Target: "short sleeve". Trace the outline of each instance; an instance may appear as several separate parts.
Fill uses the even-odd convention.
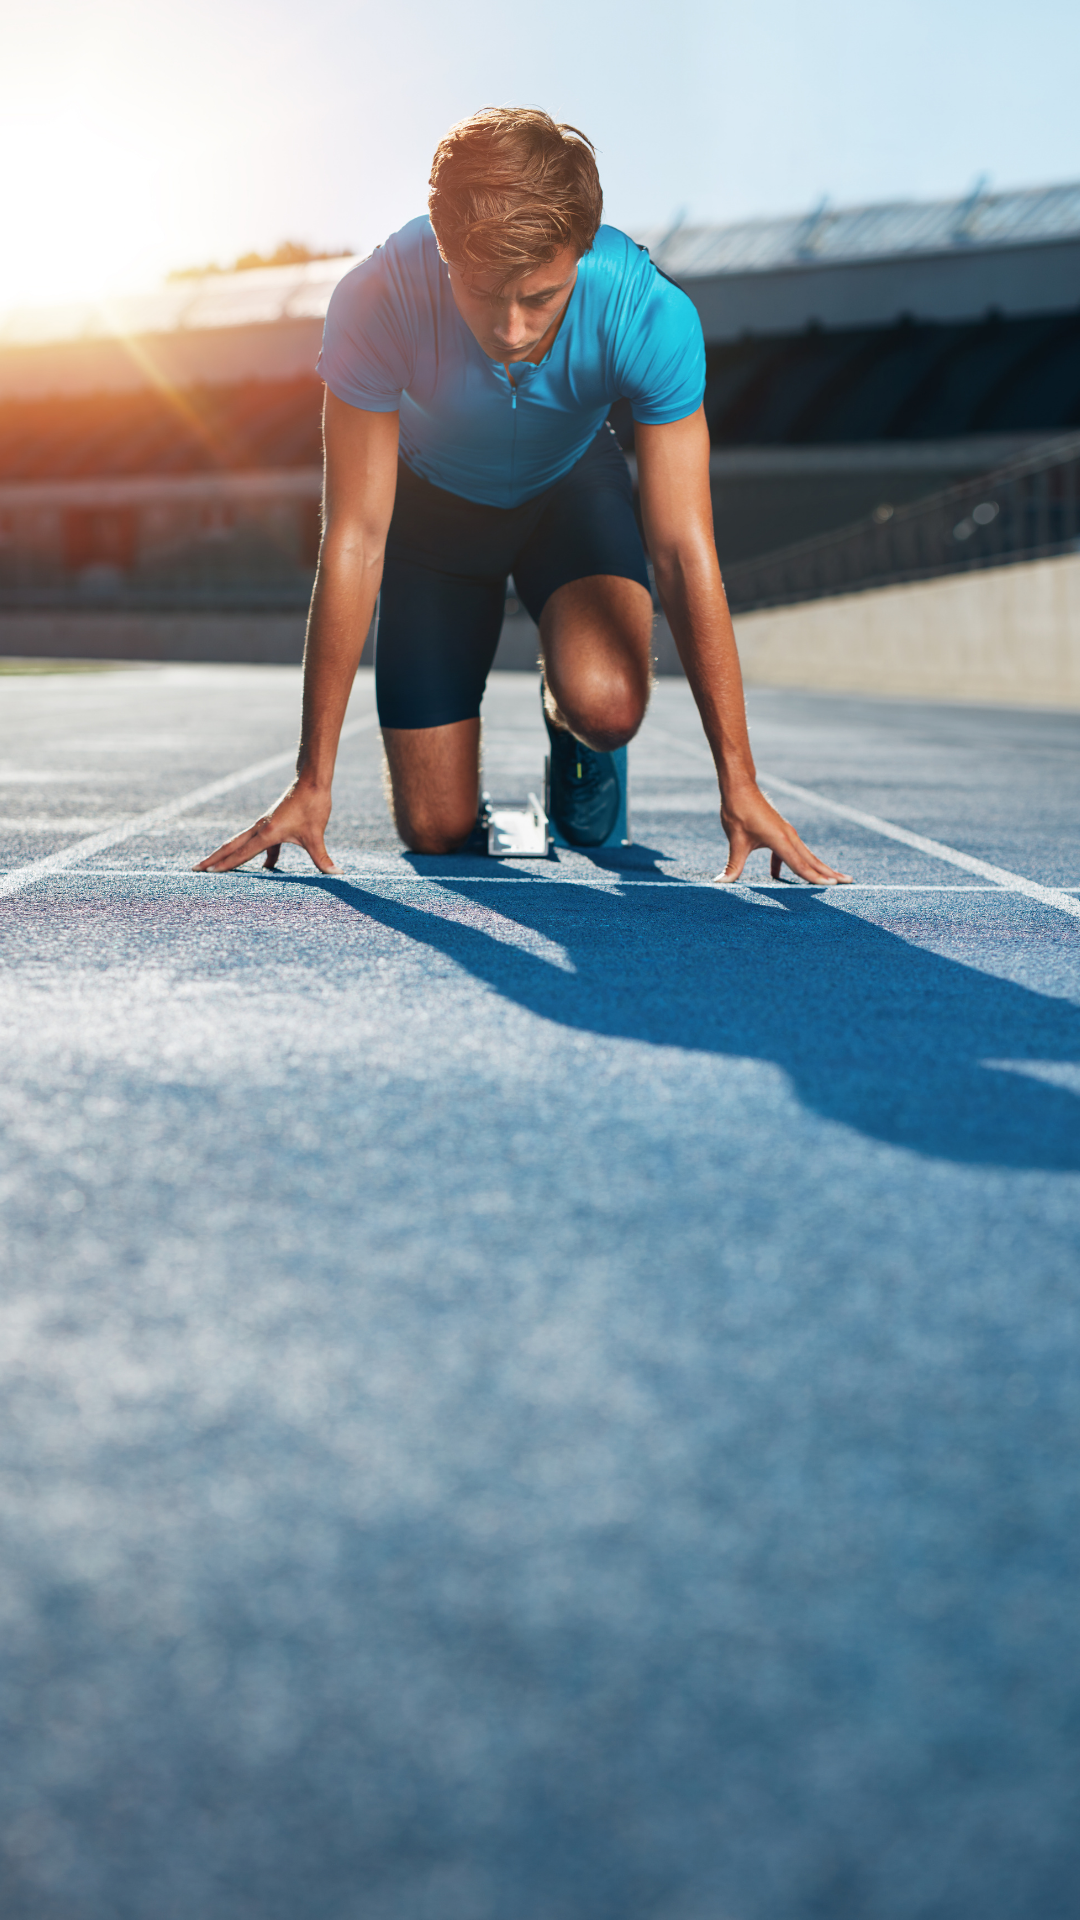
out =
[[[397,410],[411,376],[414,356],[387,264],[385,250],[380,248],[341,280],[331,296],[324,325],[323,341],[317,369],[328,388],[344,403],[365,411],[390,412]]]
[[[705,352],[701,321],[688,295],[661,274],[644,254],[631,314],[627,314],[619,345],[617,375],[621,395],[630,401],[634,421],[643,424],[666,424],[693,415],[703,402],[705,383]]]

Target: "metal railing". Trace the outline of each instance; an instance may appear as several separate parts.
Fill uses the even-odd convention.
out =
[[[896,509],[883,506],[858,523],[725,568],[723,577],[733,612],[786,605],[1080,550],[1080,434],[1073,434],[975,478]]]
[[[318,547],[321,477],[318,468],[187,475],[112,476],[0,486],[0,611],[277,611],[305,609],[310,599]]]
[[[228,476],[213,482],[107,481],[0,488],[0,610],[260,611],[305,609],[311,595],[317,540],[319,474]],[[736,614],[1080,550],[1080,433],[1073,433],[974,478],[901,507],[880,507],[863,521],[724,568],[728,598]]]

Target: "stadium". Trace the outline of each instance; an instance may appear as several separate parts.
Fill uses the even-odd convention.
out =
[[[810,599],[824,591],[1069,549],[1077,534],[1075,455],[1058,443],[1080,424],[1080,184],[935,202],[830,209],[721,227],[679,226],[636,236],[696,304],[705,330],[712,483],[719,554],[735,609]],[[5,652],[185,659],[298,660],[319,539],[321,385],[315,373],[323,315],[335,283],[356,261],[350,257],[175,279],[148,297],[9,314],[0,327],[0,644]],[[951,488],[1043,455],[1057,477],[1057,514],[1033,535],[1015,514],[959,550],[952,544]],[[877,534],[878,557],[852,562],[845,540],[936,494],[945,496],[945,545],[918,560],[886,550],[898,527]],[[508,618],[499,664],[524,664],[534,641]],[[795,549],[805,557],[784,588],[770,558]],[[632,422],[621,404],[612,419],[632,460]],[[833,541],[819,581],[814,543]],[[660,670],[675,665],[660,635]]]
[[[0,1202],[3,1578],[1,1920],[1071,1920],[1078,1910],[1080,1115],[1080,185],[639,234],[703,319],[715,530],[746,679],[744,704],[710,545],[702,439],[655,551],[688,673],[660,616],[653,623],[620,455],[604,446],[634,550],[641,726],[630,739],[611,833],[557,842],[534,626],[510,597],[470,751],[465,838],[435,852],[387,802],[402,732],[445,743],[454,723],[392,726],[358,642],[376,589],[316,626],[305,689],[300,656],[320,536],[320,327],[349,256],[175,278],[147,298],[7,315],[0,338]],[[337,756],[311,807],[326,841],[291,830],[319,709]],[[463,643],[420,606],[409,635],[435,633],[417,688]],[[559,674],[558,589],[541,600],[549,690]],[[321,68],[342,21],[307,10]],[[707,615],[677,596],[705,554]],[[685,107],[681,88],[651,128],[654,151]],[[488,575],[491,643],[502,605],[501,566]],[[531,846],[497,839],[513,817],[537,830]],[[620,405],[612,418],[633,472],[633,426]],[[804,32],[846,74],[816,13]],[[456,9],[442,40],[473,44]],[[596,638],[583,616],[562,658]],[[754,109],[780,82],[770,54]]]

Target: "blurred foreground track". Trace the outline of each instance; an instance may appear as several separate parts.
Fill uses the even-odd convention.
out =
[[[276,796],[297,726],[298,675],[290,669],[174,668],[9,680],[0,739],[2,926],[0,1595],[6,1735],[0,1786],[0,1912],[13,1920],[843,1920],[1067,1920],[1080,1872],[1075,1800],[1080,1532],[1080,928],[1067,911],[961,872],[910,841],[932,842],[1073,900],[1080,885],[1080,717],[752,694],[755,747],[803,835],[859,884],[827,892],[770,883],[760,854],[743,886],[721,891],[716,791],[685,685],[664,682],[631,757],[633,848],[526,864],[404,856],[387,821],[370,675],[357,683],[327,842],[343,873],[324,880],[291,848],[278,875],[194,876],[192,863]],[[543,761],[535,675],[497,676],[485,704],[486,783],[499,800],[524,799]]]

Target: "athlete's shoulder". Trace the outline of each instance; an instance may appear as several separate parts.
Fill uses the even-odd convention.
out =
[[[693,316],[695,311],[688,295],[662,272],[652,260],[647,249],[622,230],[603,224],[598,230],[593,250],[581,263],[591,262],[590,276],[597,289],[608,289],[618,295],[619,309],[624,318],[636,312],[663,311]]]
[[[387,238],[383,249],[392,260],[403,268],[425,272],[437,267],[440,262],[437,242],[428,216],[424,214],[416,217]]]
[[[607,282],[613,285],[623,284],[628,274],[637,275],[648,272],[651,265],[647,254],[622,230],[603,223],[598,229],[590,252],[583,256],[581,265],[590,277],[599,283]]]
[[[319,371],[336,396],[357,407],[386,410],[399,404],[400,395],[409,382],[420,347],[430,331],[432,305],[438,300],[437,247],[426,215],[400,228],[340,280],[331,297],[326,315]]]
[[[411,221],[388,237],[346,274],[338,284],[332,299],[342,296],[341,304],[385,289],[389,291],[414,281],[426,279],[437,267],[439,260],[437,244],[427,216],[423,215]]]
[[[581,266],[587,266],[588,280],[604,317],[602,325],[613,328],[617,337],[628,338],[641,328],[651,333],[658,327],[683,333],[701,331],[695,307],[687,294],[655,265],[646,248],[618,228],[600,226],[592,252],[585,256]]]
[[[631,400],[635,420],[648,424],[662,424],[689,416],[700,405],[704,384],[704,348],[700,319],[690,297],[655,266],[646,249],[615,227],[600,228],[590,280],[598,295],[593,311],[617,393]]]

